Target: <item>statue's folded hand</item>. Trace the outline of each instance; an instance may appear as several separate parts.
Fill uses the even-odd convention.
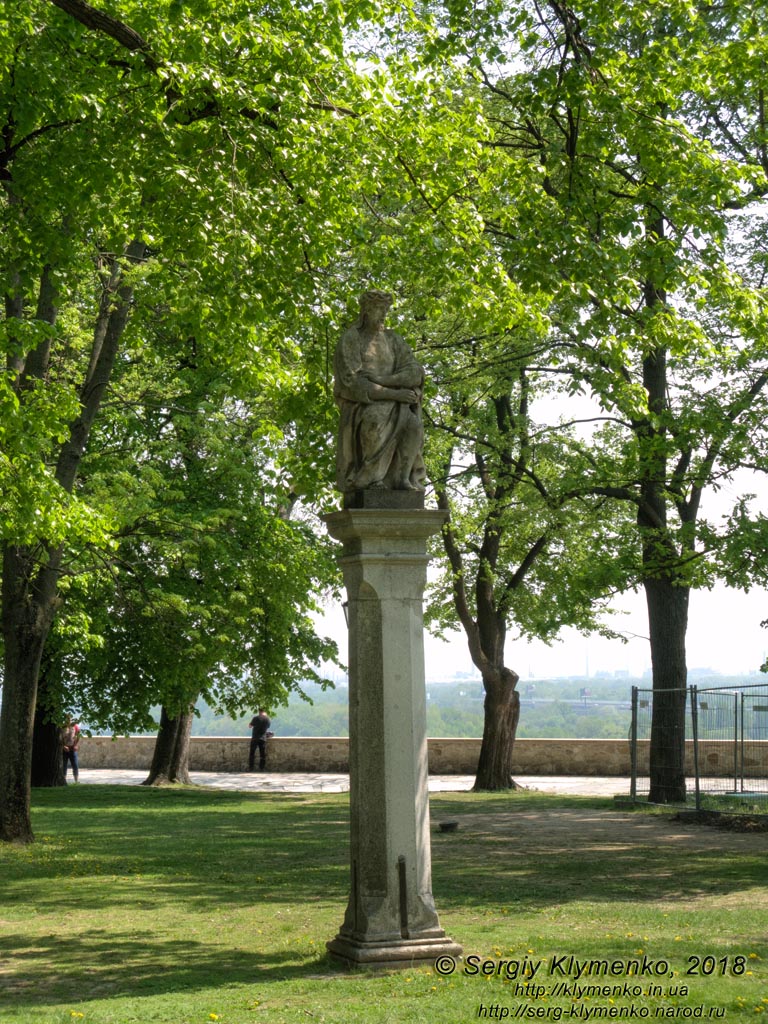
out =
[[[419,401],[419,396],[418,392],[412,389],[398,389],[394,391],[395,399],[397,401],[408,404],[417,404]]]

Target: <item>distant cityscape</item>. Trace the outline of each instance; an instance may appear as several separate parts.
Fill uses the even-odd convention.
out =
[[[650,684],[652,677],[652,669],[648,668],[639,674],[626,669],[604,669],[575,674],[539,677],[532,675],[521,677],[517,688],[522,695],[528,687],[534,687],[538,684],[570,684],[574,683],[587,684],[598,682],[620,682],[631,688],[632,685]],[[756,669],[734,674],[726,674],[710,667],[693,667],[688,670],[688,682],[692,685],[701,680],[706,680],[709,685],[715,685],[712,680],[722,680],[724,685],[747,681],[758,682],[764,679],[768,682],[768,675]],[[444,673],[427,679],[426,686],[452,686],[468,683],[482,684],[480,672],[457,671],[449,675]],[[334,686],[347,686],[348,682],[347,675],[337,669],[327,673]]]
[[[626,738],[630,724],[632,687],[651,688],[650,673],[635,677],[625,670],[597,671],[594,675],[521,680],[518,686],[521,709],[517,735],[521,738]],[[452,677],[429,681],[426,686],[428,735],[432,737],[478,737],[482,735],[484,719],[484,691],[479,675],[459,671]],[[313,683],[304,687],[307,700],[295,693],[286,707],[271,709],[274,730],[277,736],[348,736],[348,685],[346,676],[338,673],[333,688],[324,689]],[[199,704],[192,735],[218,736],[246,735],[249,715],[237,720],[217,714],[209,707]],[[768,677],[756,671],[727,677],[707,668],[690,670],[689,683],[738,688],[746,683],[768,681]]]

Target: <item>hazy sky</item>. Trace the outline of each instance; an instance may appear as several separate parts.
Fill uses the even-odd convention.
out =
[[[694,592],[691,596],[687,650],[688,668],[709,668],[727,674],[757,671],[768,653],[768,630],[761,628],[760,622],[768,618],[768,592],[761,590],[746,594],[721,588],[708,592]],[[606,640],[598,636],[585,637],[572,630],[564,630],[560,641],[549,647],[542,643],[507,640],[507,663],[523,678],[594,674],[599,671],[629,670],[630,674],[639,676],[651,666],[644,595],[625,596],[618,604],[626,614],[614,615],[615,626],[627,636],[627,642]],[[449,645],[428,637],[425,643],[426,676],[430,679],[458,671],[471,671],[471,664],[465,642],[459,637]]]
[[[768,618],[768,591],[755,590],[748,594],[717,587],[714,591],[693,592],[691,596],[687,650],[689,668],[709,668],[725,674],[755,673],[768,655],[768,629],[761,628],[760,622]],[[628,670],[632,676],[640,676],[651,666],[644,595],[625,596],[618,604],[626,614],[614,614],[615,627],[627,636],[627,642],[606,640],[598,636],[585,637],[572,630],[564,630],[560,641],[549,647],[541,642],[528,643],[509,637],[507,644],[507,664],[524,679],[591,674],[603,671]],[[449,678],[460,672],[475,674],[463,635],[458,633],[450,643],[425,635],[425,672],[427,681]],[[321,627],[336,640],[346,662],[346,627],[341,609],[328,610]]]
[[[598,636],[585,637],[572,630],[563,630],[560,641],[548,646],[540,642],[515,641],[511,631],[507,641],[507,663],[522,679],[593,674],[602,671],[628,670],[632,676],[640,676],[651,667],[644,594],[627,594],[618,600],[615,607],[624,613],[610,616],[611,626],[627,636],[627,642],[605,640]],[[762,628],[761,622],[768,619],[768,591],[757,587],[748,594],[718,586],[711,591],[696,591],[691,594],[687,643],[688,668],[710,668],[725,675],[757,672],[768,656],[768,629]],[[730,512],[739,496],[750,493],[756,496],[754,506],[761,509],[768,507],[768,474],[741,471],[730,481],[720,480],[717,489],[705,490],[701,513],[715,525]],[[425,671],[427,681],[449,678],[459,672],[475,673],[462,633],[449,643],[425,635]],[[592,401],[582,396],[566,400],[561,397],[548,406],[554,417],[587,417],[595,411]],[[339,607],[330,610],[323,622],[326,632],[336,640],[346,662],[346,627]],[[757,681],[768,680],[762,673]]]

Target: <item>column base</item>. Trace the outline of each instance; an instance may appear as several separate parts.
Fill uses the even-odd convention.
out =
[[[406,969],[421,965],[431,965],[439,956],[450,956],[457,959],[463,954],[463,948],[446,936],[423,939],[416,938],[377,942],[351,939],[341,934],[326,944],[331,957],[347,966],[389,969]]]

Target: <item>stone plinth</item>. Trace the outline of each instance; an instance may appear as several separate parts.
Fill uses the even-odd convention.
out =
[[[462,951],[441,929],[431,890],[431,853],[430,848],[422,600],[427,568],[426,540],[439,530],[445,518],[443,512],[419,510],[349,509],[324,517],[331,536],[343,543],[342,565],[349,607],[349,636],[351,891],[343,926],[328,948],[336,958],[357,965],[403,966]]]

